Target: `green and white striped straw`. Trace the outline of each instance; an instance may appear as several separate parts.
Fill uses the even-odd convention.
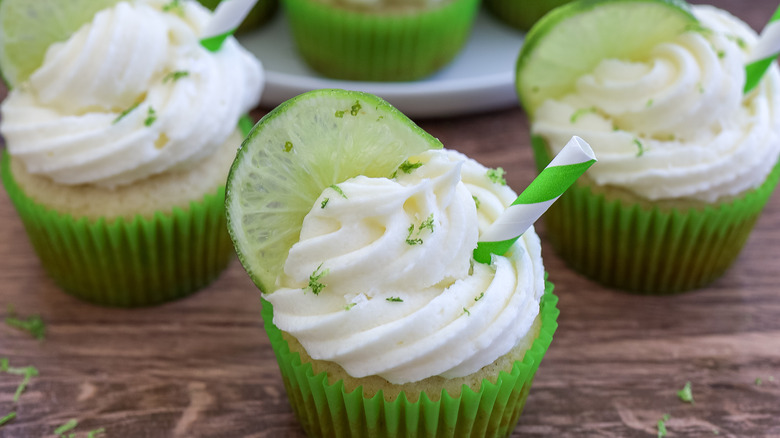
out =
[[[780,7],[779,5],[763,30],[757,43],[751,53],[751,59],[753,60],[746,65],[746,78],[744,90],[745,94],[749,92],[756,87],[767,70],[780,53]]]
[[[480,237],[477,248],[473,252],[474,259],[478,262],[487,264],[491,262],[491,254],[504,255],[511,246],[581,175],[597,161],[594,152],[587,142],[575,135],[518,197],[496,220]]]
[[[212,52],[217,52],[221,47],[225,40],[234,33],[237,28],[243,21],[258,0],[223,0],[218,5],[211,19],[207,25],[200,42],[202,46]]]

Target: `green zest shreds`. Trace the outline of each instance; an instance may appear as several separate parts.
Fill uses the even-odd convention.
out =
[[[74,429],[78,424],[78,420],[74,419],[70,419],[69,421],[55,429],[53,433],[57,435],[61,435],[66,432]]]
[[[418,236],[425,228],[429,229],[431,233],[434,231],[434,216],[432,212],[427,219],[421,222],[417,229],[418,229],[417,234]],[[420,238],[416,238],[412,239],[412,235],[415,228],[415,224],[410,224],[410,226],[408,229],[408,234],[406,239],[406,243],[410,245],[419,245],[423,243],[423,240]]]
[[[636,157],[640,157],[644,154],[645,150],[643,145],[641,141],[640,140],[635,138],[633,141],[636,146],[638,147],[638,151],[636,155]]]
[[[167,12],[174,12],[182,16],[184,12],[182,6],[180,2],[180,0],[171,0],[171,1],[162,7],[162,11]]]
[[[144,125],[148,127],[150,126],[155,122],[157,118],[156,111],[150,106],[148,110],[146,119],[144,121]]]
[[[175,71],[166,75],[163,79],[163,83],[166,83],[170,81],[176,81],[181,78],[189,76],[189,72],[187,71]]]
[[[116,124],[118,122],[128,114],[138,107],[141,103],[139,102],[133,105],[127,109],[123,111],[113,120],[112,124]]]
[[[311,289],[314,294],[317,295],[327,286],[318,280],[330,273],[328,268],[323,271],[320,271],[322,265],[321,263],[310,276],[309,279],[308,288]]]
[[[488,178],[494,183],[505,186],[506,185],[506,181],[504,177],[505,173],[504,168],[499,167],[495,169],[488,169],[486,174]]]
[[[31,378],[39,375],[38,371],[35,367],[29,366],[21,368],[9,366],[9,360],[6,358],[0,358],[0,372],[5,372],[9,374],[20,375],[24,376],[22,381],[17,388],[14,395],[13,400],[14,403],[18,401],[20,396],[24,391]]]
[[[345,199],[349,199],[348,198],[341,188],[334,184],[328,187],[332,189],[335,191],[339,194]]]
[[[399,297],[390,297],[386,298],[386,301],[391,302],[404,302],[402,301],[404,300]]]
[[[423,240],[419,238],[413,239],[411,237],[415,227],[414,224],[410,224],[410,226],[408,230],[408,234],[406,239],[406,243],[409,245],[415,245],[422,244]]]
[[[357,303],[351,303],[345,306],[345,310],[347,310],[347,311],[354,307]]]
[[[478,197],[473,195],[472,196],[472,197],[475,203],[476,208],[479,209],[480,205],[480,201]]]
[[[287,152],[291,152],[293,148],[293,143],[290,141],[286,141],[284,147],[284,151]]]
[[[422,166],[424,164],[421,162],[411,163],[407,160],[406,160],[399,166],[399,170],[407,174],[411,174],[412,171]]]
[[[427,228],[428,229],[433,233],[434,229],[434,216],[432,212],[427,219],[422,222],[419,226],[417,234],[419,235],[422,231],[422,230]]]
[[[662,438],[667,436],[666,422],[670,419],[670,415],[669,414],[665,414],[657,423],[657,436],[658,438]]]
[[[477,301],[478,301],[484,297],[484,292],[481,292],[479,296],[474,298],[475,303]]]
[[[464,307],[463,306],[463,310],[466,315],[467,313],[467,316],[470,316],[470,311]]]
[[[686,382],[683,388],[676,393],[681,401],[693,404],[694,402],[692,393],[691,382]]]
[[[588,108],[582,108],[577,110],[571,115],[570,119],[570,123],[572,124],[576,123],[578,119],[582,116],[586,114],[592,113],[596,113],[597,109],[594,107],[590,107]]]
[[[7,423],[16,417],[16,412],[11,412],[1,418],[0,419],[0,426],[1,426]]]
[[[38,314],[30,316],[25,319],[21,319],[16,317],[12,309],[9,309],[9,315],[5,319],[5,323],[10,326],[28,332],[37,339],[41,340],[44,339],[46,329],[45,324]]]
[[[105,433],[105,428],[97,428],[99,429],[92,430],[87,433],[87,438],[95,438],[98,436],[97,435]]]
[[[329,202],[329,198],[325,197],[321,203],[321,209],[324,209],[328,203]]]
[[[756,386],[760,386],[763,382],[761,378],[759,377],[757,378],[756,378],[754,382]]]

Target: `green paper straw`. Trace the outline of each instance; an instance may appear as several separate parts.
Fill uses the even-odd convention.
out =
[[[749,92],[756,87],[767,70],[780,53],[780,7],[779,5],[763,30],[759,39],[752,52],[751,57],[754,60],[746,65],[746,77],[744,89],[745,94]]]
[[[228,37],[232,35],[248,14],[258,0],[222,0],[216,9],[212,18],[207,25],[200,42],[203,47],[212,52],[217,52]]]
[[[491,263],[491,254],[504,255],[512,245],[590,166],[596,162],[596,158],[590,146],[581,138],[574,136],[548,165],[482,235],[473,254],[475,261],[482,263]]]

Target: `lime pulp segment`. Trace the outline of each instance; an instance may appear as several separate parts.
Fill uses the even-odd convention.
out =
[[[602,59],[616,58],[640,62],[657,44],[671,40],[698,23],[687,4],[680,0],[580,0],[559,7],[542,18],[528,33],[517,61],[516,70],[516,86],[521,103],[530,117],[545,99],[560,97],[573,91],[578,78],[592,71]]]
[[[273,292],[290,248],[298,241],[303,219],[325,188],[359,175],[371,177],[389,177],[408,157],[433,148],[442,148],[441,143],[421,129],[400,112],[383,100],[371,94],[341,90],[316,90],[293,98],[273,110],[257,123],[239,150],[227,181],[226,204],[229,231],[242,264],[256,285],[265,292]]]
[[[12,88],[27,79],[43,62],[46,51],[51,44],[66,40],[84,24],[90,22],[97,11],[116,5],[120,0],[1,0],[0,4],[0,69],[4,78]]]

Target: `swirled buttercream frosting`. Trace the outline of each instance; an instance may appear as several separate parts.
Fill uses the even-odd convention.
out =
[[[694,6],[693,10],[702,27],[684,32],[672,41],[659,44],[642,60],[604,59],[589,73],[579,78],[574,92],[561,98],[544,102],[536,111],[531,130],[546,139],[555,153],[572,135],[579,135],[591,144],[599,160],[587,173],[597,184],[623,187],[648,200],[671,199],[693,199],[708,202],[740,194],[763,183],[780,156],[780,74],[775,64],[756,89],[744,96],[745,68],[757,38],[754,31],[727,12],[708,6]]]
[[[358,177],[325,189],[305,218],[299,240],[290,250],[276,291],[264,296],[274,307],[274,324],[299,340],[311,358],[336,362],[352,377],[380,376],[395,384],[417,381],[431,376],[462,377],[475,372],[510,351],[529,330],[539,311],[539,302],[544,290],[544,277],[539,238],[530,229],[505,256],[494,256],[491,265],[475,263],[471,257],[481,232],[517,197],[509,187],[492,182],[487,175],[488,169],[457,152],[439,149],[409,159],[412,165],[400,168],[395,179]]]
[[[2,130],[11,156],[23,161],[29,173],[44,175],[58,183],[74,185],[86,183],[109,187],[126,184],[169,170],[185,169],[214,152],[235,129],[240,116],[257,104],[263,85],[262,65],[230,37],[218,52],[213,53],[200,46],[199,37],[211,14],[196,2],[182,2],[179,7],[165,8],[165,2],[152,0],[121,3],[98,13],[67,40],[50,45],[42,64],[27,81],[12,91],[2,105]]]

